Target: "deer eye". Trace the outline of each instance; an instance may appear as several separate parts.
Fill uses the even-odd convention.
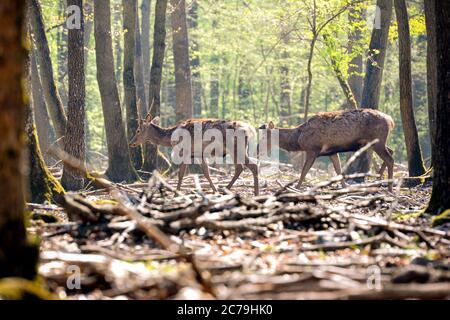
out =
[[[140,130],[138,128],[137,133],[140,133]]]

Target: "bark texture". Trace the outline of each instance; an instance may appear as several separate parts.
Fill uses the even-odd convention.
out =
[[[108,168],[106,171],[106,176],[113,181],[117,182],[124,181],[130,182],[135,181],[138,177],[131,163],[130,155],[126,135],[124,123],[122,118],[119,95],[114,74],[114,62],[111,31],[111,23],[110,0],[103,0],[94,2],[94,10],[95,14],[94,23],[95,27],[94,31],[96,47],[97,79],[99,87],[104,117],[104,121],[108,154]]]
[[[53,74],[53,68],[43,21],[42,16],[41,8],[38,0],[29,0],[28,5],[29,19],[34,39],[34,45],[36,48],[36,57],[40,70],[40,74],[45,98],[55,131],[58,139],[60,139],[65,135],[66,129],[66,117],[62,102],[57,89]],[[62,147],[62,140],[60,140],[61,144]]]
[[[432,99],[436,102],[435,106],[435,122],[434,135],[432,147],[433,157],[433,190],[429,205],[426,211],[433,214],[439,214],[450,209],[450,128],[450,62],[449,58],[450,54],[450,1],[435,1],[434,6],[435,20],[436,42],[437,51],[435,63],[437,72],[437,87],[436,96]]]
[[[187,28],[186,13],[185,0],[169,0],[172,8],[171,19],[173,42],[173,51],[175,71],[176,97],[176,121],[192,118],[193,114],[192,101],[191,76],[189,57],[189,44]]]
[[[138,126],[137,99],[136,100],[137,95],[134,72],[136,43],[136,22],[137,4],[135,0],[122,0],[123,10],[124,47],[123,74],[123,84],[125,96],[124,101],[126,109],[127,136],[129,141],[133,137],[137,130]],[[141,169],[143,162],[142,148],[140,146],[130,150],[131,158],[133,165],[136,169]]]
[[[27,52],[23,46],[23,24],[25,9],[25,0],[2,0],[0,4],[0,25],[2,31],[0,35],[0,80],[2,84],[0,88],[0,146],[0,193],[2,197],[0,204],[0,278],[7,277],[24,277],[32,280],[36,274],[36,264],[38,256],[38,249],[27,243],[24,217],[26,188],[24,164],[26,157],[24,153],[25,145],[24,133],[25,125],[25,107],[24,98],[25,94],[22,84],[25,78],[24,67]]]
[[[85,163],[85,92],[84,55],[84,20],[82,11],[80,16],[81,22],[81,28],[77,28],[69,29],[68,36],[68,99],[67,126],[64,141],[64,150],[71,156]],[[61,181],[66,190],[81,190],[84,186],[84,173],[71,169],[65,165]],[[67,6],[75,5],[83,10],[83,0],[68,0]]]
[[[400,90],[400,108],[407,153],[409,174],[410,177],[420,176],[425,173],[425,168],[423,163],[421,147],[419,141],[418,133],[414,114],[412,88],[411,61],[411,47],[409,19],[405,0],[395,0],[394,3],[398,27],[399,45],[399,68]]]
[[[153,35],[153,52],[151,69],[149,95],[149,108],[148,112],[154,117],[160,115],[160,105],[161,83],[165,48],[166,30],[165,24],[166,22],[167,0],[157,0],[155,8],[154,37]],[[145,145],[144,164],[142,168],[144,171],[151,172],[156,169],[163,169],[170,166],[166,159],[162,157],[156,145],[150,144]]]

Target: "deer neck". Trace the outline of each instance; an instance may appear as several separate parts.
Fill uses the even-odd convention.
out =
[[[170,147],[171,145],[171,137],[173,132],[175,131],[176,127],[168,128],[163,128],[157,125],[153,124],[151,124],[150,131],[150,140],[155,144],[163,146]]]
[[[294,128],[279,128],[279,147],[287,151],[300,151],[300,147],[298,141],[299,136],[301,129],[301,127],[298,127]]]

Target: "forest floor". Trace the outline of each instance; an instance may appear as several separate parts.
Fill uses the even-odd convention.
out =
[[[38,235],[41,240],[39,274],[54,297],[73,299],[379,299],[450,299],[450,225],[433,226],[433,218],[422,213],[430,195],[430,185],[422,185],[411,188],[397,187],[390,193],[383,182],[371,176],[365,184],[351,185],[344,189],[326,172],[316,170],[309,175],[306,183],[299,191],[288,185],[299,174],[287,166],[278,171],[261,173],[261,196],[253,196],[253,184],[249,173],[245,171],[230,192],[224,190],[219,194],[211,194],[204,176],[190,175],[185,178],[181,193],[175,192],[176,179],[155,176],[147,183],[116,185],[112,188],[92,190],[66,196],[65,207],[28,204],[33,213],[28,233]],[[231,176],[217,172],[212,176],[217,186],[224,187]],[[397,171],[397,178],[404,174]]]

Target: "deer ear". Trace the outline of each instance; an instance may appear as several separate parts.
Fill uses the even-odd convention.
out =
[[[144,121],[144,122],[149,123],[152,121],[152,117],[151,113],[148,113],[145,118]]]
[[[160,118],[161,117],[157,116],[151,121],[152,124],[159,125],[160,123]]]
[[[271,121],[270,121],[268,125],[269,130],[270,129],[274,129],[275,127],[274,123]]]

